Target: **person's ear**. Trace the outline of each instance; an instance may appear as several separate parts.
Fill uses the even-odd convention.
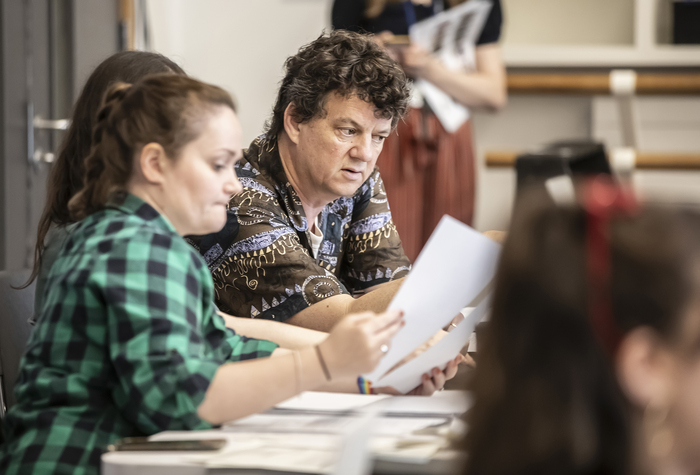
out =
[[[160,184],[164,182],[165,178],[165,171],[168,164],[168,158],[162,146],[157,143],[153,142],[145,145],[141,150],[138,157],[138,162],[143,176],[149,183],[156,184]]]
[[[623,392],[632,404],[641,409],[645,408],[650,404],[663,403],[669,397],[671,390],[671,356],[656,332],[648,327],[639,327],[628,333],[622,340],[615,357],[615,367],[618,381]]]
[[[297,122],[295,118],[295,106],[290,102],[284,112],[283,121],[284,129],[287,135],[293,143],[298,145],[299,141],[300,129],[301,123]]]

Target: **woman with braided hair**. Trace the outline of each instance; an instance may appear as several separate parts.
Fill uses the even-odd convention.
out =
[[[70,127],[49,175],[45,206],[39,223],[35,251],[35,259],[33,271],[27,285],[37,278],[34,309],[35,314],[30,321],[34,323],[37,315],[43,303],[45,278],[59,250],[75,223],[68,209],[68,201],[81,189],[84,172],[83,162],[90,150],[93,129],[102,99],[108,87],[115,82],[132,83],[149,74],[162,73],[185,75],[184,71],[175,63],[166,57],[157,53],[138,51],[123,51],[110,56],[101,63],[88,78],[74,108]]]
[[[700,263],[700,215],[699,211],[636,204],[627,194],[598,181],[589,187],[583,204],[569,207],[537,206],[517,217],[506,241],[497,277],[491,321],[479,341],[479,360],[473,386],[474,404],[468,415],[466,475],[575,475],[700,474]]]
[[[8,412],[5,422],[6,442],[0,450],[0,473],[98,473],[102,450],[119,438],[153,434],[161,431],[202,429],[260,411],[301,392],[322,387],[335,391],[352,388],[358,375],[373,370],[403,322],[400,312],[348,315],[320,344],[289,351],[269,341],[246,338],[226,328],[213,303],[213,280],[201,256],[180,236],[215,232],[225,225],[229,196],[242,190],[233,168],[241,156],[241,130],[230,95],[221,89],[180,75],[150,75],[131,85],[117,83],[109,88],[95,125],[91,150],[85,162],[82,188],[71,198],[68,207],[75,224],[46,277],[46,296],[24,357],[15,391],[18,402]],[[448,372],[456,373],[456,362],[452,362]]]

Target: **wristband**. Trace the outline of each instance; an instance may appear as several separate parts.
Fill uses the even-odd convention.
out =
[[[361,376],[359,376],[357,380],[357,382],[360,394],[372,394],[371,382],[366,380]]]
[[[315,348],[317,356],[325,377],[327,381],[331,381],[332,379],[321,352],[319,345],[316,345]]]

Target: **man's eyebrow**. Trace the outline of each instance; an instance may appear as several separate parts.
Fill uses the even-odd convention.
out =
[[[336,120],[336,125],[348,125],[359,130],[364,130],[363,127],[354,120],[350,118],[343,117]],[[391,131],[391,127],[377,131],[380,134],[384,134],[388,135]]]
[[[349,125],[356,129],[363,130],[363,128],[361,125],[351,118],[345,117],[343,117],[336,120],[336,124],[339,125]]]

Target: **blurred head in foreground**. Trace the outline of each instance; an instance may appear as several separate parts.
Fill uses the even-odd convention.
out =
[[[492,318],[479,346],[479,361],[474,382],[474,405],[468,416],[467,474],[577,474],[698,473],[700,469],[700,214],[696,211],[637,205],[624,194],[597,181],[586,188],[584,204],[564,208],[551,205],[536,206],[518,216],[506,241],[498,274]]]

